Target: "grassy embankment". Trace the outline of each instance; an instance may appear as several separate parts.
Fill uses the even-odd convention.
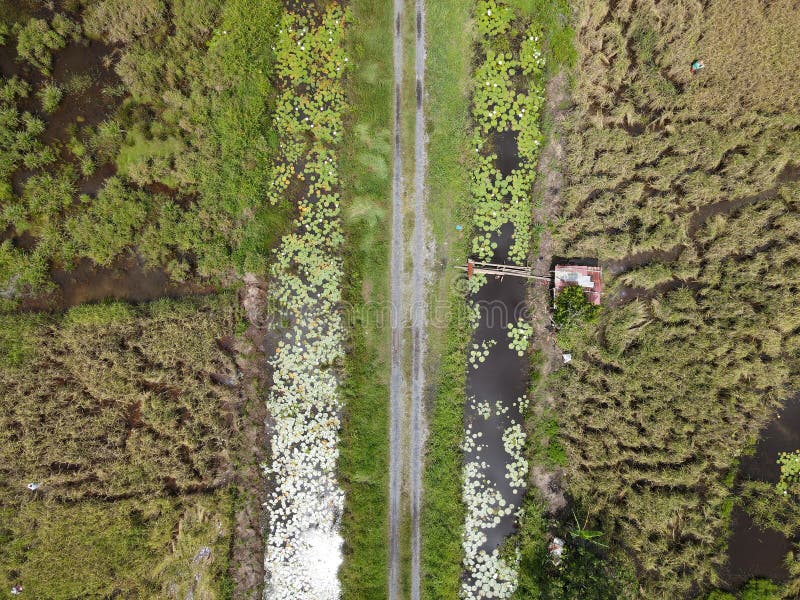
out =
[[[348,54],[355,65],[348,77],[346,85],[350,114],[346,123],[341,162],[344,230],[346,240],[345,273],[343,294],[349,338],[341,389],[344,410],[339,471],[346,493],[342,532],[345,542],[345,560],[340,573],[344,598],[377,599],[386,597],[388,565],[387,541],[388,475],[388,391],[390,328],[388,313],[389,222],[391,217],[392,129],[392,46],[393,12],[391,3],[372,0],[354,0],[349,4],[354,16],[348,40]]]
[[[559,255],[597,256],[606,267],[607,307],[596,325],[561,334],[560,343],[572,351],[573,361],[549,386],[559,398],[560,439],[567,456],[565,484],[576,505],[590,512],[590,528],[604,530],[608,553],[638,574],[640,595],[647,598],[675,597],[720,583],[718,567],[725,561],[730,511],[736,496],[729,485],[739,457],[792,388],[798,389],[798,312],[792,291],[799,285],[797,233],[800,213],[797,55],[784,46],[786,30],[799,27],[798,14],[790,2],[761,3],[711,1],[707,6],[642,2],[637,5],[578,2],[577,43],[579,58],[574,94],[576,107],[568,128],[568,183],[562,222],[557,231]],[[786,498],[767,487],[776,514],[785,510]],[[705,59],[706,69],[692,77],[688,66],[694,58]]]
[[[231,357],[216,342],[234,334],[242,316],[233,293],[191,301],[161,301],[137,308],[122,303],[77,307],[62,317],[35,315],[0,317],[0,437],[2,441],[0,580],[4,590],[21,583],[26,594],[39,598],[130,596],[147,597],[193,594],[217,598],[230,597],[233,587],[227,573],[236,492],[230,487],[239,387],[218,383],[235,379],[236,368]],[[31,481],[41,486],[34,492],[25,488]],[[205,546],[209,556],[196,558]]]
[[[454,265],[465,263],[469,245],[471,156],[469,115],[470,75],[473,37],[472,2],[444,0],[427,4],[428,57],[427,74],[429,137],[429,214],[436,244],[435,264],[443,264],[445,271],[432,287],[430,304],[433,312],[429,319],[432,326],[429,352],[439,370],[431,370],[430,383],[436,386],[427,413],[429,431],[426,445],[422,518],[422,565],[424,598],[453,598],[458,596],[462,557],[460,531],[463,521],[463,510],[461,502],[461,441],[463,433],[463,406],[465,398],[466,350],[470,332],[463,289],[456,285]],[[457,223],[465,227],[462,235],[454,230]]]
[[[352,123],[349,129],[352,142],[343,161],[346,203],[345,218],[350,253],[347,261],[350,286],[345,295],[355,315],[365,315],[354,324],[344,386],[348,407],[344,430],[341,464],[348,492],[344,532],[349,549],[342,572],[343,591],[350,598],[379,598],[385,596],[387,564],[386,538],[388,406],[388,321],[376,322],[377,317],[385,318],[388,293],[388,224],[391,190],[392,6],[365,0],[352,3],[355,16],[354,49],[357,68],[351,80]],[[463,213],[469,193],[468,164],[469,139],[467,134],[469,49],[450,42],[462,39],[463,27],[470,22],[470,6],[455,1],[428,5],[429,175],[429,216],[437,244],[437,260],[448,260],[448,269],[466,256],[466,242],[455,237],[454,224],[469,222]],[[461,357],[465,352],[466,332],[461,322],[447,319],[442,323],[442,306],[452,307],[451,314],[463,315],[463,297],[449,288],[452,278],[441,278],[432,292],[433,317],[438,317],[439,331],[433,332],[431,356],[438,356],[443,326],[462,330],[462,339],[454,344],[459,349],[442,359],[441,369],[449,373],[429,414],[431,431],[425,487],[426,516],[422,534],[427,543],[452,545],[455,532],[455,551],[460,553],[460,478],[451,481],[453,473],[460,473],[461,406],[463,402],[463,368]],[[424,585],[438,585],[433,581],[449,579],[431,562],[426,562],[425,570],[433,574]],[[459,558],[448,577],[457,579]],[[404,120],[406,138],[414,132]],[[406,106],[413,114],[413,97]],[[409,155],[405,166],[413,165]]]

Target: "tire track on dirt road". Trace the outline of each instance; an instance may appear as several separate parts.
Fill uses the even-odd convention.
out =
[[[428,249],[426,234],[428,227],[426,216],[426,178],[428,162],[425,122],[425,71],[426,55],[425,32],[425,0],[415,0],[416,24],[415,49],[415,78],[416,102],[414,152],[414,226],[412,236],[412,356],[411,401],[410,462],[409,475],[410,481],[411,547],[411,600],[419,600],[421,588],[420,584],[421,544],[420,521],[422,490],[422,469],[425,432],[423,409],[425,378],[425,361],[427,345],[427,317]]]
[[[405,103],[404,88],[405,49],[403,39],[406,0],[394,0],[394,152],[392,204],[393,209],[390,271],[392,332],[390,392],[389,563],[389,600],[400,600],[406,584],[403,556],[409,556],[400,546],[410,542],[410,600],[419,600],[421,591],[421,549],[420,520],[422,493],[422,469],[425,434],[424,410],[425,364],[427,345],[427,291],[430,248],[428,244],[426,209],[427,140],[425,131],[424,76],[426,55],[425,42],[425,0],[414,0],[415,18],[414,103]],[[404,140],[402,134],[404,122],[403,106],[415,106],[414,140]],[[403,153],[410,148],[413,141],[413,187],[409,186],[407,197],[403,173]],[[413,221],[410,243],[406,243],[404,212],[407,208],[411,214]],[[406,257],[411,254],[411,273],[405,269]],[[410,340],[410,353],[406,352],[406,344]],[[410,371],[410,382],[405,381]],[[408,498],[402,498],[407,490]]]
[[[404,329],[406,310],[403,286],[405,246],[404,239],[404,194],[402,150],[402,103],[403,64],[404,54],[402,27],[405,0],[394,0],[394,33],[393,52],[394,74],[394,153],[392,196],[392,226],[390,272],[391,302],[390,313],[392,338],[391,345],[390,400],[389,541],[389,569],[388,578],[389,600],[398,600],[401,588],[400,577],[400,529],[403,468],[403,424],[405,389],[404,364]]]

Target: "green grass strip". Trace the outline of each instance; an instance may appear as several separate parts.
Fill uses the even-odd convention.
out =
[[[388,256],[391,183],[392,59],[392,2],[369,0],[352,0],[353,24],[348,42],[348,54],[356,64],[346,85],[352,116],[347,124],[341,165],[346,246],[344,296],[349,318],[349,337],[341,390],[345,410],[341,441],[340,478],[346,493],[342,532],[345,542],[345,557],[340,573],[343,597],[350,599],[379,600],[387,596],[388,549],[388,373],[389,323],[386,317],[389,260]]]
[[[471,156],[469,112],[471,58],[473,54],[472,18],[473,2],[460,0],[438,0],[427,4],[428,52],[427,78],[428,86],[429,150],[429,213],[439,252],[447,263],[447,274],[454,273],[453,266],[465,262],[470,240],[465,236],[470,224],[470,173],[473,161]],[[458,598],[462,559],[461,532],[464,516],[461,494],[463,411],[466,393],[466,353],[471,331],[466,315],[466,303],[462,292],[452,286],[453,277],[448,277],[433,293],[449,307],[449,317],[445,324],[448,329],[432,339],[431,356],[440,359],[438,375],[433,379],[438,385],[432,407],[427,411],[429,434],[426,450],[422,515],[422,544],[423,599]],[[456,224],[462,224],[466,233],[462,239],[455,232]]]

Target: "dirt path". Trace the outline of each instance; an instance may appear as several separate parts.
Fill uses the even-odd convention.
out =
[[[416,0],[415,72],[416,108],[415,120],[414,193],[414,225],[411,251],[413,259],[412,278],[412,366],[411,399],[410,462],[409,474],[410,482],[411,546],[411,600],[420,600],[420,555],[421,543],[419,518],[421,510],[423,449],[425,436],[423,410],[425,379],[425,363],[427,343],[427,289],[429,262],[426,235],[428,228],[426,213],[426,178],[428,162],[425,122],[425,69],[426,55],[425,32],[425,0]]]
[[[393,207],[390,273],[392,309],[392,344],[390,392],[389,573],[389,600],[399,600],[405,587],[403,556],[410,556],[410,596],[412,600],[419,600],[421,591],[420,556],[421,552],[420,519],[422,492],[422,468],[425,431],[423,404],[425,385],[425,362],[427,346],[427,288],[430,262],[429,227],[426,216],[426,177],[428,160],[425,129],[424,76],[426,55],[425,42],[425,0],[414,0],[415,33],[414,88],[415,107],[413,140],[404,140],[402,135],[404,119],[403,110],[405,95],[410,90],[404,81],[405,51],[403,36],[406,0],[394,0],[395,25],[394,30],[394,162],[392,202]],[[413,185],[406,191],[403,175],[403,156],[413,146]],[[410,240],[406,239],[404,211],[410,214],[412,228]],[[407,540],[410,544],[410,552],[400,548]],[[410,272],[404,267],[409,256],[411,260]],[[410,340],[410,353],[405,349]]]
[[[554,123],[539,159],[534,195],[541,198],[541,202],[534,212],[534,222],[542,225],[537,256],[533,266],[537,275],[548,276],[553,264],[554,253],[557,249],[549,225],[557,219],[561,209],[560,198],[565,182],[565,167],[566,151],[563,140],[565,123],[570,107],[569,84],[566,72],[561,71],[548,81],[546,91],[546,112]],[[563,366],[562,354],[557,346],[554,333],[550,326],[550,306],[551,298],[549,288],[535,286],[530,289],[528,299],[536,343],[544,359],[541,371],[544,377]],[[546,502],[550,513],[555,514],[566,506],[566,499],[561,488],[562,469],[548,471],[544,466],[534,465],[531,472],[531,481]],[[554,409],[552,396],[546,395],[546,406]],[[549,444],[549,438],[536,440],[540,444]],[[537,414],[545,408],[540,405],[535,408]]]
[[[404,325],[407,312],[403,287],[405,245],[404,240],[403,197],[403,179],[401,110],[403,74],[403,49],[402,26],[404,10],[404,0],[394,0],[395,25],[394,30],[394,153],[392,199],[392,227],[390,272],[392,337],[390,387],[390,441],[389,512],[389,600],[398,600],[400,591],[400,530],[403,469],[403,448],[402,437],[405,390],[406,386],[403,369],[404,359]]]

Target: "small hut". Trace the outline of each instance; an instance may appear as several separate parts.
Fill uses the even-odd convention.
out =
[[[568,286],[577,285],[582,288],[587,298],[592,304],[597,305],[601,304],[602,282],[602,272],[601,267],[597,266],[575,265],[556,265],[554,271],[554,278],[553,291],[554,299],[562,289]]]

